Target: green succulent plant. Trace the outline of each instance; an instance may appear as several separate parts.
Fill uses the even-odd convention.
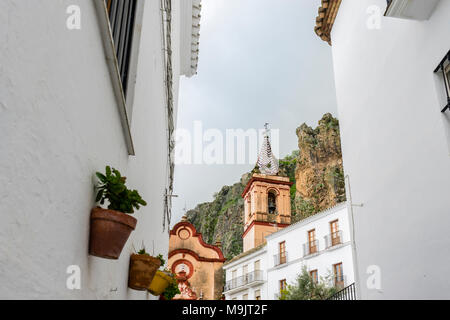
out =
[[[148,255],[150,254],[146,252],[145,249],[146,248],[142,249],[137,252],[137,254],[142,255]]]
[[[95,173],[100,182],[97,188],[97,192],[96,201],[103,205],[107,199],[109,202],[108,210],[109,209],[131,214],[134,213],[134,209],[138,210],[141,206],[145,206],[148,204],[141,197],[137,190],[131,190],[127,188],[125,184],[126,180],[126,177],[122,177],[119,171],[106,165],[105,175],[99,172]]]
[[[160,254],[155,258],[158,258],[159,259],[161,263],[161,267],[165,265],[165,259],[164,259],[162,254]]]
[[[165,290],[162,295],[163,295],[164,299],[169,300],[170,300],[176,295],[181,293],[179,289],[177,280],[175,275],[169,272],[165,272],[172,278],[168,286]]]

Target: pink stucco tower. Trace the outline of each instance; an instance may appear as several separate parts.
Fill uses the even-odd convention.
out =
[[[291,213],[290,188],[293,183],[289,181],[289,178],[278,175],[279,173],[278,161],[274,156],[271,149],[270,141],[267,131],[263,143],[253,175],[248,182],[242,194],[244,201],[244,218],[243,251],[245,252],[261,245],[266,242],[264,237],[283,228],[291,224]]]

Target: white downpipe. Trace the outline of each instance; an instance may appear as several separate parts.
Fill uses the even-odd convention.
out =
[[[360,281],[359,270],[357,260],[357,250],[355,238],[355,230],[354,219],[353,206],[356,206],[352,202],[350,179],[349,175],[344,176],[347,180],[346,185],[348,190],[347,195],[347,200],[348,198],[347,204],[350,209],[350,216],[351,238],[351,243],[353,255],[353,263],[355,279],[356,293],[357,299],[360,300],[361,298],[361,291],[360,287],[361,285]],[[361,207],[364,205],[356,205]]]

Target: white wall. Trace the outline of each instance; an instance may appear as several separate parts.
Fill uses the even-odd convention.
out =
[[[309,271],[317,269],[319,278],[333,275],[333,264],[342,263],[344,277],[346,286],[354,282],[354,278],[350,230],[347,205],[344,203],[335,207],[317,214],[290,226],[282,230],[267,237],[267,249],[268,266],[267,279],[268,289],[267,293],[268,299],[275,299],[279,292],[279,281],[285,279],[289,285],[296,283],[297,276],[301,273],[303,266],[306,266]],[[342,231],[342,244],[326,249],[325,241],[324,237],[330,234],[330,222],[338,219],[339,230]],[[308,231],[315,229],[316,235],[318,242],[318,253],[308,256],[304,256],[303,246],[308,240]],[[286,241],[287,260],[286,264],[275,266],[274,259],[274,255],[279,254],[279,242]]]
[[[93,299],[154,298],[144,293],[127,289],[129,255],[132,251],[132,243],[138,248],[143,240],[150,252],[168,254],[168,234],[162,232],[163,198],[166,179],[167,148],[166,141],[166,111],[164,99],[163,69],[161,39],[161,21],[159,1],[145,1],[144,16],[131,130],[136,153],[135,157],[128,156],[116,103],[107,66],[94,4],[91,0],[58,0],[24,1],[4,0],[0,2],[0,209],[2,221],[0,225],[0,298]],[[127,185],[138,190],[149,205],[135,213],[138,223],[118,260],[109,260],[88,256],[89,218],[91,208],[95,206],[93,184],[95,171],[103,171],[106,164],[114,166],[127,176]],[[70,31],[66,27],[66,8],[73,4],[80,5],[82,14],[82,29]],[[71,291],[66,288],[66,268],[70,265],[80,265],[82,273],[82,289]],[[178,94],[178,74],[174,74],[174,97]],[[179,42],[179,33],[174,33],[174,46]],[[179,71],[178,61],[174,60],[174,70]],[[179,4],[175,1],[175,13]]]
[[[442,114],[443,85],[433,71],[450,48],[450,39],[448,35],[450,28],[450,1],[440,1],[429,21],[419,21],[382,17],[380,29],[371,30],[366,27],[368,7],[375,4],[384,10],[387,1],[381,0],[342,1],[332,33],[334,67],[345,173],[349,175],[353,201],[364,206],[354,207],[357,256],[361,295],[362,299],[409,299],[450,298],[450,279],[447,275],[450,265],[450,239],[447,232],[450,221],[450,155],[449,143],[450,113]],[[381,289],[368,289],[366,269],[373,264],[381,269]]]

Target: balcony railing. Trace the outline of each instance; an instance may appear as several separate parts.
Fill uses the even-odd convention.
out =
[[[358,299],[356,297],[355,283],[353,283],[339,291],[327,299],[330,300],[354,300]]]
[[[326,248],[329,248],[343,243],[342,231],[337,231],[325,236],[325,240]]]
[[[291,217],[286,215],[272,214],[265,213],[261,212],[256,212],[258,213],[254,213],[254,219],[255,221],[264,222],[276,223],[285,224],[290,224],[291,222]]]
[[[262,281],[263,279],[263,271],[259,270],[258,270],[248,273],[247,274],[233,279],[226,282],[224,287],[224,291],[227,291],[250,284],[257,281]]]
[[[287,263],[288,259],[288,254],[285,250],[285,252],[278,254],[274,255],[274,266],[278,266]]]
[[[318,240],[314,240],[310,242],[308,242],[303,244],[303,248],[304,256],[308,256],[319,252],[319,247]]]

